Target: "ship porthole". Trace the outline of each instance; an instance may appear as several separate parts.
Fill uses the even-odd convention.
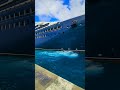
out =
[[[66,27],[69,28],[69,26]]]

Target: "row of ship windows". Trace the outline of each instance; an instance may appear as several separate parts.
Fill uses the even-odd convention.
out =
[[[5,12],[11,9],[16,8],[20,6],[31,2],[35,0],[28,0],[26,1],[25,1],[16,5],[13,6],[0,11],[0,13],[5,11]]]
[[[58,30],[62,28],[62,26],[56,26],[58,27],[50,28],[49,29],[36,33],[36,36],[38,34],[42,34],[46,32],[50,32]]]
[[[43,35],[41,36],[37,36],[34,38],[43,38],[47,37],[47,35]]]
[[[30,22],[31,21],[20,21],[22,22],[17,22],[12,24],[0,25],[0,30],[7,29],[9,29],[19,27],[25,26],[31,24],[29,23],[34,23],[34,21]]]
[[[2,16],[0,17],[0,21],[4,21],[5,20],[14,18],[25,15],[30,14],[34,12],[34,9],[30,8],[21,12],[15,13],[10,15]]]
[[[50,34],[42,35],[41,36],[35,36],[35,38],[44,38],[48,36],[51,36]],[[54,33],[54,35],[60,34],[60,33],[56,33],[56,34]],[[61,32],[62,34],[64,34],[64,32]],[[53,35],[52,36],[53,36]]]

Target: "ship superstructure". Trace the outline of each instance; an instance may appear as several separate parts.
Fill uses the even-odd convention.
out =
[[[34,0],[0,0],[0,53],[6,53],[23,54],[34,54]]]

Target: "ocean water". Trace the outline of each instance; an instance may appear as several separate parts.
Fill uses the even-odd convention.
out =
[[[112,60],[114,61],[109,61],[105,60],[104,62],[96,61],[86,61],[86,73],[85,84],[86,90],[120,90],[120,62],[118,61]]]
[[[35,89],[34,82],[35,81],[34,78],[34,58],[32,57],[27,57],[11,56],[0,56],[0,90],[33,90]]]
[[[52,51],[40,50],[36,50],[35,52],[36,56],[35,63],[44,68],[56,74],[69,81],[79,86],[84,88],[85,86],[85,60],[84,60],[85,58],[84,53],[77,52],[67,51]]]

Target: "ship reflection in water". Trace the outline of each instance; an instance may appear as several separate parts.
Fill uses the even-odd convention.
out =
[[[36,64],[37,64],[50,71],[58,75],[79,86],[84,88],[85,84],[85,71],[84,67],[85,67],[84,57],[84,53],[79,52],[65,51],[52,51],[48,50],[50,51],[44,50],[37,50],[35,51],[36,57]]]
[[[27,57],[11,56],[0,56],[0,90],[34,90],[35,86],[34,88],[34,58],[32,57]]]

